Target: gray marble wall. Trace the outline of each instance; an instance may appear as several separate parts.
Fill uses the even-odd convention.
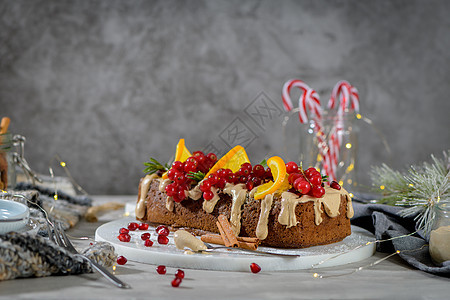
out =
[[[279,153],[282,146],[281,116],[275,114],[261,122],[248,117],[254,101],[267,100],[281,108],[281,86],[292,77],[303,79],[320,93],[323,104],[328,98],[332,87],[339,79],[347,79],[360,90],[361,112],[372,120],[388,141],[393,154],[386,152],[374,128],[361,123],[359,155],[359,171],[361,183],[367,183],[370,166],[387,162],[397,169],[428,159],[430,155],[450,148],[449,120],[450,104],[450,1],[164,1],[10,1],[0,0],[0,115],[12,117],[11,131],[27,136],[26,156],[34,169],[46,174],[53,155],[59,154],[69,165],[74,177],[90,194],[135,194],[145,161],[151,156],[166,161],[172,158],[177,140],[184,136],[190,149],[201,149],[208,145],[225,150],[227,130],[236,124],[247,130],[251,161],[260,161],[264,156]]]

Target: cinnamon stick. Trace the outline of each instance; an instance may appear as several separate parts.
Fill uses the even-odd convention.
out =
[[[217,226],[224,242],[226,247],[238,247],[238,242],[236,237],[226,216],[222,214],[218,216]]]
[[[254,237],[242,237],[238,236],[235,238],[239,241],[237,242],[255,243],[259,245],[261,241],[258,238]],[[201,235],[204,236],[210,237],[216,239],[222,237],[218,234],[208,233],[208,234]]]
[[[260,242],[259,239],[253,238],[243,238],[237,237],[238,241],[238,247],[244,249],[252,250],[256,250],[257,249]],[[201,236],[201,240],[206,243],[211,243],[221,245],[225,245],[225,244],[221,236],[216,234],[206,234]],[[250,241],[252,240],[257,240],[255,241]],[[248,241],[243,241],[243,240],[247,240]]]

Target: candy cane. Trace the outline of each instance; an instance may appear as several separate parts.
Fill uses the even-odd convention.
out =
[[[309,110],[315,123],[314,130],[318,141],[319,151],[323,158],[324,162],[323,164],[325,172],[327,175],[331,172],[330,168],[332,164],[331,159],[326,141],[324,140],[324,136],[322,124],[322,110],[319,97],[316,91],[312,89],[304,82],[298,79],[291,79],[284,84],[282,91],[282,95],[283,105],[286,111],[289,111],[293,109],[293,105],[290,96],[290,92],[293,87],[301,88],[302,94],[299,99],[299,120],[303,125],[308,121],[307,110]]]

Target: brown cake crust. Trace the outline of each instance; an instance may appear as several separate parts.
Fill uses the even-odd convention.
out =
[[[340,241],[351,234],[350,220],[347,216],[347,199],[342,196],[338,216],[331,218],[323,211],[322,216],[322,221],[319,225],[315,225],[314,202],[298,203],[296,207],[295,212],[298,224],[289,228],[279,223],[278,218],[281,208],[281,199],[274,198],[268,221],[268,237],[262,241],[261,245],[284,248],[301,248],[332,243]],[[202,209],[203,199],[196,200],[188,199],[174,205],[173,211],[169,211],[166,207],[166,194],[159,191],[159,180],[152,180],[146,199],[147,205],[146,216],[141,220],[153,223],[170,225],[176,227],[187,227],[218,233],[216,222],[219,214],[223,214],[229,218],[232,204],[230,196],[221,193],[220,198],[211,214],[206,212]],[[256,237],[256,230],[260,213],[261,201],[252,199],[242,206],[241,225],[240,236]]]

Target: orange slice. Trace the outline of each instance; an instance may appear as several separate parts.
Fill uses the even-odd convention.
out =
[[[258,187],[256,192],[254,196],[255,199],[263,199],[266,195],[271,194],[275,192],[279,189],[284,187],[284,186],[287,181],[286,167],[284,162],[279,156],[275,156],[268,159],[267,162],[268,167],[270,167],[274,180],[274,182],[270,181]]]
[[[175,157],[174,161],[179,161],[183,162],[187,160],[191,155],[191,154],[185,145],[185,141],[184,139],[180,139],[176,147],[176,150]],[[166,171],[162,176],[163,179],[167,179],[168,178],[167,173]]]
[[[233,148],[219,160],[216,163],[209,171],[205,176],[206,179],[210,174],[214,173],[220,169],[231,169],[231,171],[236,172],[239,170],[241,165],[247,162],[250,162],[245,150],[242,146],[238,145]]]

